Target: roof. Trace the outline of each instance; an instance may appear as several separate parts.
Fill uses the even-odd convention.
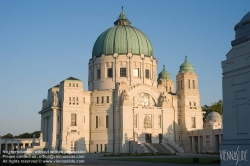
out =
[[[99,57],[103,54],[108,55],[112,55],[115,53],[122,54],[126,54],[131,53],[134,55],[139,55],[143,54],[148,57],[151,56],[153,57],[153,48],[151,43],[147,36],[137,28],[130,26],[131,23],[127,18],[123,10],[115,22],[115,26],[112,27],[106,30],[102,33],[99,36],[95,42],[92,52],[92,57]]]
[[[52,88],[59,88],[60,87],[59,83],[58,85],[56,85]]]
[[[80,81],[82,80],[72,77],[70,77],[60,82],[61,83],[67,80],[68,81]]]
[[[81,81],[79,79],[72,77],[70,77],[64,80],[78,80]]]
[[[185,57],[185,61],[184,62],[180,67],[180,72],[183,71],[194,71],[193,66],[188,62],[187,57],[186,55]]]
[[[171,79],[170,73],[167,71],[166,72],[165,66],[164,64],[163,69],[158,75],[158,79],[164,79],[168,78]]]
[[[235,46],[236,45],[250,40],[250,12],[249,12],[240,20],[241,21],[234,26],[235,36],[235,41],[234,39],[231,43],[232,46]]]

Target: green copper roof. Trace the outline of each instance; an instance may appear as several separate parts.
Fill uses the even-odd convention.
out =
[[[145,34],[138,29],[129,25],[132,23],[127,19],[127,18],[123,11],[123,9],[118,18],[115,22],[115,26],[112,27],[104,31],[97,39],[94,45],[92,52],[92,57],[95,57],[93,56],[99,57],[103,54],[108,55],[113,55],[114,53],[123,54],[131,53],[134,54],[139,54],[137,55],[143,54],[146,56],[153,56],[153,49],[152,45],[150,41]]]
[[[193,67],[187,60],[187,56],[185,56],[185,61],[180,67],[180,71],[194,71]]]
[[[164,64],[163,69],[160,73],[159,72],[158,79],[166,79],[167,78],[171,79],[170,73],[167,71],[166,72],[165,66]]]

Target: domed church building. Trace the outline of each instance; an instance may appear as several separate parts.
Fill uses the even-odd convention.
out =
[[[83,82],[77,78],[71,77],[64,80],[57,85],[48,90],[48,94],[47,98],[43,100],[43,106],[40,112],[41,116],[41,129],[42,135],[41,140],[45,143],[45,147],[50,150],[70,151],[103,152],[103,151],[116,153],[169,152],[191,152],[191,145],[188,133],[190,131],[203,128],[203,112],[201,111],[199,90],[198,87],[198,77],[186,56],[180,67],[176,79],[176,89],[170,74],[164,66],[161,72],[157,74],[157,54],[155,56],[152,44],[147,36],[137,28],[133,27],[123,11],[122,11],[112,27],[101,33],[94,44],[88,65],[88,90],[83,90]]]

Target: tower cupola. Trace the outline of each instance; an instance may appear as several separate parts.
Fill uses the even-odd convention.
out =
[[[188,62],[187,57],[186,55],[185,57],[185,61],[184,62],[180,67],[180,71],[178,72],[185,71],[194,71],[193,66]]]

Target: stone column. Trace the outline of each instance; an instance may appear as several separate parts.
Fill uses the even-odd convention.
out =
[[[55,150],[56,149],[56,145],[57,139],[56,141],[57,127],[57,109],[53,109],[52,125],[53,126],[49,126],[52,127],[52,134],[51,143],[51,147],[52,149],[50,150]]]
[[[17,149],[19,152],[20,148],[20,141],[18,140]]]
[[[101,73],[100,72],[101,75],[100,82],[104,81],[106,76],[106,71],[107,73],[106,68],[106,64],[102,62],[100,67]]]
[[[48,119],[46,116],[44,119],[44,139],[47,143],[48,141],[48,134],[47,136],[48,132],[47,130],[48,130],[47,124],[48,126]]]
[[[15,150],[14,149],[13,142],[12,140],[11,147],[11,151]]]
[[[219,146],[221,143],[221,134],[219,134]]]
[[[6,141],[5,145],[5,149],[7,152],[8,148],[8,143]]]
[[[195,140],[193,135],[192,138],[192,153],[195,153]]]
[[[198,153],[201,153],[200,148],[200,136],[198,136]]]

